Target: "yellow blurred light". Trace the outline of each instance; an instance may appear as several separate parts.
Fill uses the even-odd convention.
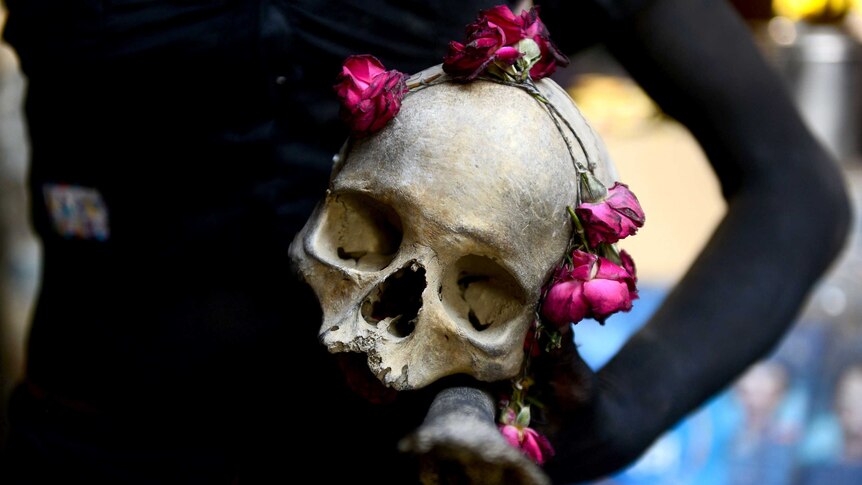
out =
[[[575,101],[584,115],[600,133],[633,134],[658,116],[659,110],[649,97],[630,79],[598,74],[586,74],[580,76],[575,85],[568,87],[568,92]]]
[[[772,4],[775,14],[788,18],[795,21],[802,20],[811,20],[832,21],[842,19],[852,8],[859,8],[860,0],[773,0]]]

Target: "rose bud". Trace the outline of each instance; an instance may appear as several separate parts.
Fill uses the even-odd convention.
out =
[[[499,428],[501,433],[508,443],[514,447],[520,450],[538,465],[542,465],[546,460],[554,455],[554,451],[552,446],[545,436],[540,434],[532,428],[513,425],[501,425]]]
[[[638,297],[635,285],[635,277],[624,268],[606,259],[576,249],[572,254],[573,265],[570,269],[566,264],[557,270],[553,283],[542,304],[542,315],[551,323],[561,328],[572,322],[577,323],[585,318],[594,318],[602,323],[608,316],[619,311],[629,311],[632,307],[632,301]],[[633,262],[630,267],[634,269]]]
[[[578,217],[584,226],[589,244],[593,247],[597,247],[601,243],[612,244],[625,237],[635,234],[638,229],[643,226],[645,218],[643,210],[634,194],[624,184],[617,182],[609,190],[605,199],[594,203],[586,202],[581,204],[575,211]]]
[[[386,71],[379,60],[369,55],[348,56],[343,65],[342,71],[339,75],[339,81],[334,87],[342,103],[341,116],[348,124],[353,134],[360,137],[369,135],[379,130],[399,112],[402,98],[407,91],[405,80],[407,76],[395,70]]]

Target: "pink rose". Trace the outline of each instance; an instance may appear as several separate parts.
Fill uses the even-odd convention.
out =
[[[504,45],[511,45],[519,41],[524,38],[523,27],[523,19],[512,12],[508,6],[504,5],[499,5],[481,12],[477,21],[467,27],[468,38],[473,34],[474,30],[480,30],[492,28],[498,30],[502,37]]]
[[[467,44],[462,44],[455,41],[450,42],[449,53],[445,56],[443,66],[445,72],[457,79],[467,81],[472,80],[485,71],[489,64],[498,59],[507,64],[512,64],[521,56],[520,52],[512,46],[523,38],[521,19],[513,14],[508,6],[501,5],[481,12],[479,18],[473,23],[467,26]]]
[[[584,226],[589,243],[593,248],[602,242],[612,244],[623,238],[634,234],[644,223],[645,215],[636,197],[625,184],[617,182],[608,191],[607,197],[603,200],[595,203],[582,203],[575,211]]]
[[[620,255],[621,263],[623,267],[632,277],[632,282],[633,284],[637,282],[636,271],[635,263],[629,254],[625,250],[621,250]]]
[[[407,90],[405,81],[408,76],[396,70],[385,70],[379,60],[370,55],[349,56],[345,61],[334,88],[342,103],[341,116],[348,124],[353,134],[359,137],[366,136],[378,131],[397,114],[401,106],[401,101]]]
[[[542,307],[542,314],[550,322],[559,327],[563,327],[572,322],[577,323],[585,318],[593,318],[603,323],[608,316],[619,311],[629,311],[632,307],[632,300],[637,299],[636,278],[629,270],[614,263],[607,259],[578,250],[572,253],[572,268],[565,264],[557,270],[550,289],[546,295]],[[634,271],[634,264],[626,253],[624,257],[620,255],[624,265]]]
[[[498,41],[492,38],[480,38],[465,45],[455,41],[451,41],[449,47],[449,53],[444,57],[443,70],[456,79],[464,81],[471,81],[484,72],[490,63],[494,61],[494,55],[499,47]]]
[[[497,6],[480,13],[479,18],[466,28],[467,38],[466,44],[454,41],[450,42],[449,51],[444,59],[443,70],[455,79],[469,81],[474,79],[485,71],[491,63],[496,62],[512,65],[523,55],[515,46],[523,39],[531,39],[539,46],[542,57],[531,69],[530,74],[536,80],[551,74],[558,64],[564,66],[568,64],[568,59],[562,55],[550,40],[548,31],[538,16],[538,10],[534,8],[516,17],[507,6]]]
[[[522,54],[512,46],[506,46],[506,37],[505,30],[487,22],[484,26],[478,22],[468,27],[468,43],[465,45],[455,41],[450,42],[448,54],[444,57],[443,68],[453,78],[465,81],[469,81],[474,79],[485,71],[490,64],[498,59],[508,64],[514,63]]]
[[[552,446],[545,436],[528,427],[520,427],[516,425],[508,424],[499,426],[500,432],[509,444],[520,450],[538,465],[542,465],[546,460],[554,455],[554,451]]]
[[[566,67],[569,63],[569,59],[563,54],[559,50],[555,44],[551,41],[549,32],[538,16],[538,8],[534,8],[522,13],[521,18],[524,30],[524,37],[532,39],[539,47],[541,54],[539,61],[534,64],[530,70],[530,75],[533,80],[538,80],[551,75],[556,71],[557,66]]]
[[[532,39],[540,46],[541,58],[530,70],[530,75],[532,79],[537,80],[547,77],[554,73],[558,66],[566,67],[569,63],[569,59],[557,49],[556,45],[551,41],[549,37],[545,36]]]

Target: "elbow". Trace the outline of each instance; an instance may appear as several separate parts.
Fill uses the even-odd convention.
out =
[[[832,243],[831,250],[835,256],[843,249],[852,227],[852,222],[853,212],[846,190],[842,189],[842,196],[833,206],[834,232],[831,239]]]
[[[738,189],[728,199],[729,214],[742,215],[749,212],[748,229],[763,236],[760,240],[773,248],[772,256],[793,267],[796,275],[812,283],[822,275],[841,254],[853,226],[853,209],[843,171],[823,150],[816,146],[815,150],[797,150],[774,157],[760,169],[744,172]]]
[[[818,278],[832,265],[842,252],[852,228],[853,211],[845,179],[841,169],[830,159],[820,164],[811,164],[811,170],[805,174],[804,182],[795,188],[792,193],[785,193],[784,200],[795,200],[793,218],[796,229],[794,238],[810,260],[814,277]]]
[[[825,271],[829,266],[841,253],[846,243],[853,225],[853,211],[844,177],[840,169],[835,164],[831,164],[819,171],[814,186],[805,198],[813,207],[814,211],[807,222],[811,225],[811,231],[815,238],[815,243],[819,253],[822,254],[822,263],[821,272]]]

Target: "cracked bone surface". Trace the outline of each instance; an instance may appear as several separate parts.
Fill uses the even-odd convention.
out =
[[[563,136],[544,106],[523,89],[485,81],[462,84],[447,82],[406,94],[400,113],[379,133],[354,141],[335,166],[327,194],[290,247],[294,267],[314,290],[324,313],[318,338],[332,352],[366,352],[369,369],[386,385],[399,390],[420,388],[444,376],[463,373],[487,382],[509,378],[518,373],[523,357],[522,344],[535,312],[541,288],[566,250],[573,229],[565,208],[576,201],[577,177]],[[543,95],[558,109],[581,138],[598,180],[610,187],[616,176],[600,141],[564,91],[551,80],[536,82]],[[578,161],[587,166],[587,160],[577,141],[560,123]],[[417,75],[431,77],[440,72],[438,65]]]

